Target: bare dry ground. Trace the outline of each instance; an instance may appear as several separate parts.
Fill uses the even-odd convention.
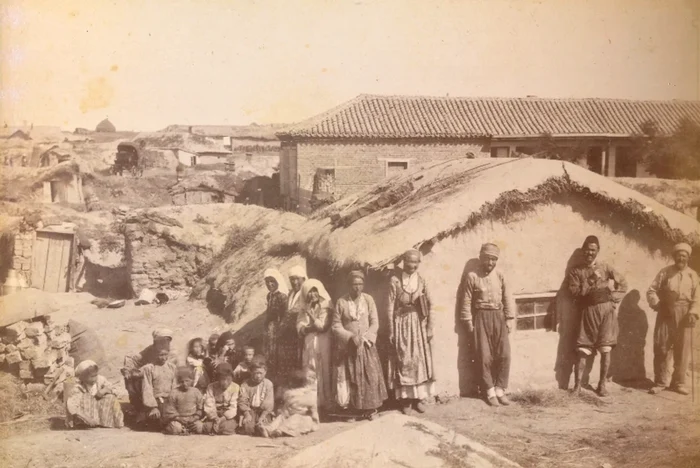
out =
[[[612,396],[602,400],[587,392],[583,398],[572,398],[557,390],[532,391],[514,396],[518,401],[510,407],[489,408],[482,401],[473,399],[454,399],[444,404],[431,406],[424,417],[480,442],[526,467],[600,467],[607,463],[614,467],[625,466],[691,467],[700,465],[700,448],[696,442],[700,431],[700,414],[690,399],[667,391],[657,396],[648,395],[644,390],[612,385]],[[266,440],[240,436],[222,437],[199,436],[175,437],[152,433],[135,432],[129,429],[113,430],[67,431],[63,429],[59,405],[44,405],[35,419],[0,422],[0,467],[132,467],[277,466],[289,456],[354,426],[351,422],[323,424],[319,432],[298,439]],[[221,319],[210,314],[202,303],[181,299],[163,306],[136,306],[131,303],[120,309],[98,309],[89,303],[89,295],[66,295],[64,309],[55,315],[57,321],[72,318],[94,328],[101,335],[108,357],[103,373],[113,381],[120,381],[118,370],[124,354],[138,350],[150,341],[150,331],[157,327],[169,327],[175,332],[174,348],[183,356],[186,341],[193,336],[203,336],[229,327]],[[33,405],[24,403],[24,411]]]

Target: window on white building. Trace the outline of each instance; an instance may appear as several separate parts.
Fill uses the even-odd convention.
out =
[[[390,177],[403,171],[407,170],[409,166],[409,161],[387,161],[386,172],[386,177]]]
[[[509,156],[509,147],[505,146],[503,147],[492,147],[491,150],[491,157],[496,158],[508,158]]]
[[[551,326],[550,322],[553,314],[555,313],[555,308],[556,292],[546,292],[520,295],[515,297],[516,309],[516,330],[533,330],[546,329]]]

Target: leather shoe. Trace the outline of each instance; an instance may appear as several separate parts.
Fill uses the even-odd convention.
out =
[[[510,405],[511,403],[510,399],[505,394],[496,398],[498,399],[498,400],[501,405],[506,406]]]
[[[495,407],[501,406],[500,405],[500,404],[497,397],[496,396],[492,396],[487,398],[487,402],[490,406]]]

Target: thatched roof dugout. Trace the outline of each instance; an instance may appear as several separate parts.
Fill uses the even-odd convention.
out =
[[[539,159],[460,159],[425,165],[377,185],[358,195],[346,198],[316,213],[308,224],[325,223],[301,246],[307,256],[321,260],[333,269],[354,266],[381,268],[394,262],[408,248],[415,247],[427,251],[440,240],[492,220],[506,222],[511,215],[551,203],[574,204],[586,201],[593,203],[600,221],[625,219],[627,226],[645,238],[662,240],[669,244],[683,240],[700,247],[699,224],[695,219],[666,207],[650,198],[572,163]]]

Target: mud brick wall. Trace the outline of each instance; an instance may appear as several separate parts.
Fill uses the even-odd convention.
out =
[[[188,292],[205,273],[205,269],[212,259],[213,253],[210,248],[183,242],[176,233],[180,228],[161,224],[157,222],[139,217],[125,219],[124,228],[126,268],[133,296],[138,296],[143,289],[147,288],[155,292],[162,289],[167,289]]]
[[[51,384],[59,375],[67,370],[72,374],[74,365],[73,359],[69,355],[71,336],[65,324],[55,324],[47,314],[32,321],[20,321],[0,329],[0,368],[20,377],[26,384],[45,385]]]

